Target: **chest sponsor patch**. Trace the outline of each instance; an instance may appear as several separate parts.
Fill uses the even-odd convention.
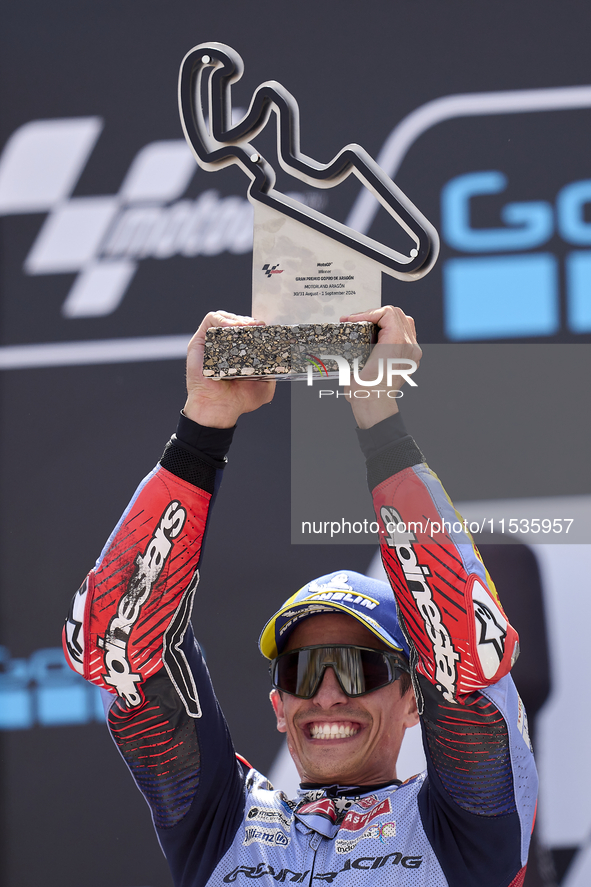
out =
[[[243,846],[248,846],[253,843],[263,844],[269,846],[285,847],[289,845],[290,839],[282,830],[255,826],[247,826],[245,829],[245,834],[243,842]]]
[[[377,839],[383,844],[385,840],[396,836],[396,825],[395,821],[389,821],[371,827],[360,835],[350,839],[337,839],[335,842],[335,849],[338,854],[346,854],[354,850],[361,840],[366,839]]]
[[[291,826],[291,818],[283,811],[272,808],[263,808],[254,806],[249,809],[246,817],[249,822],[253,820],[261,822],[280,824],[285,828],[289,830]]]
[[[378,797],[373,794],[366,797],[361,798],[356,801],[357,805],[364,810],[367,810],[373,807],[377,803]]]
[[[371,821],[377,817],[386,814],[391,813],[391,805],[388,797],[364,814],[350,811],[345,818],[341,826],[340,831],[359,832],[365,830]]]

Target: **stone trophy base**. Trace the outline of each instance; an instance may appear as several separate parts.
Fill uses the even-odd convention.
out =
[[[369,355],[371,346],[377,339],[377,327],[369,322],[346,323],[318,323],[287,325],[212,327],[206,333],[204,361],[204,375],[213,379],[241,378],[246,379],[272,378],[289,380],[306,379],[311,368],[325,377],[339,377],[336,362],[332,361],[328,368],[322,369],[322,355],[334,354],[345,357],[352,364],[354,358],[359,357],[359,368],[363,367]]]

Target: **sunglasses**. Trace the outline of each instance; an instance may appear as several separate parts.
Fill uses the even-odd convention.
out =
[[[362,696],[381,688],[399,679],[403,672],[409,672],[408,663],[398,654],[352,645],[315,645],[283,653],[272,661],[269,669],[274,687],[288,694],[304,699],[310,699],[317,693],[327,667],[332,667],[341,688],[348,697]]]

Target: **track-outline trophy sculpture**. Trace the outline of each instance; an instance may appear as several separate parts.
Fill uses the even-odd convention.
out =
[[[338,317],[381,306],[381,271],[407,282],[423,277],[432,269],[440,249],[436,230],[361,146],[349,143],[326,165],[300,152],[299,107],[294,97],[277,81],[266,81],[256,88],[244,118],[232,125],[232,84],[240,80],[245,66],[239,54],[224,44],[213,42],[196,45],[182,60],[179,77],[179,109],[184,135],[200,167],[213,172],[236,163],[251,181],[246,194],[254,209],[253,278],[253,316],[269,324],[254,338],[253,328],[212,329],[208,344],[206,373],[213,377],[302,377],[293,361],[293,344],[303,353],[309,352],[320,334],[322,351],[368,347],[371,334],[368,325],[338,324]],[[411,245],[407,255],[346,226],[312,207],[276,190],[274,168],[250,142],[266,127],[272,112],[276,115],[278,161],[284,172],[314,188],[329,189],[354,174],[405,232]],[[207,113],[202,104],[205,84],[207,88]]]

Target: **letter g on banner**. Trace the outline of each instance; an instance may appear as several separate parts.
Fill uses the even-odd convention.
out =
[[[582,245],[587,246],[591,244],[591,224],[585,220],[585,205],[591,202],[591,180],[583,180],[566,185],[559,193],[557,197],[557,209],[558,227],[561,235],[566,241],[576,245]]]
[[[547,242],[553,234],[553,214],[551,205],[543,201],[534,201],[508,204],[501,209],[501,219],[510,227],[477,230],[471,227],[470,210],[470,198],[480,195],[500,193],[506,189],[507,177],[499,171],[483,171],[466,174],[453,179],[443,187],[441,201],[442,227],[445,240],[453,247],[464,252],[485,252],[530,249]]]

